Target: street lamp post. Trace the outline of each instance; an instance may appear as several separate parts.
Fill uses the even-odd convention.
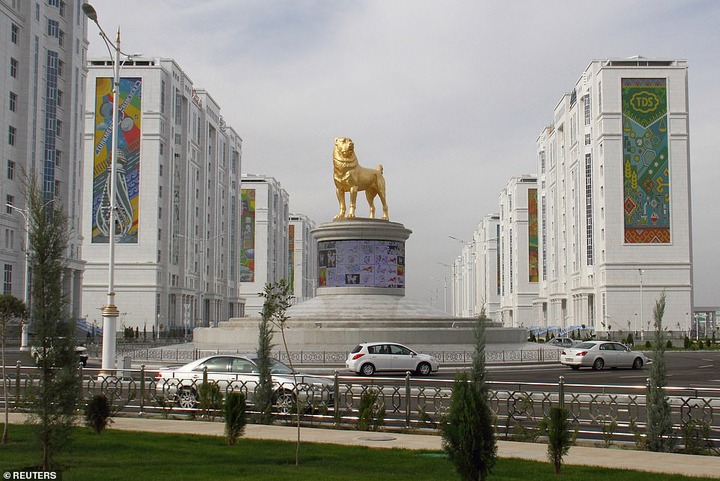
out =
[[[120,28],[118,27],[115,42],[111,40],[99,24],[96,10],[88,3],[82,4],[82,10],[87,17],[95,23],[113,61],[113,105],[111,127],[111,163],[110,176],[108,180],[110,193],[108,217],[108,243],[109,247],[108,264],[108,288],[106,305],[102,307],[103,323],[102,371],[107,372],[115,368],[116,354],[117,319],[120,313],[115,303],[114,276],[116,221],[117,162],[118,144],[118,103],[120,76],[120,71],[125,61],[135,56],[126,54],[121,51]],[[121,54],[125,58],[121,64],[120,60]]]
[[[25,222],[25,260],[24,293],[24,303],[29,310],[29,273],[30,239],[29,231],[30,229],[30,219],[29,212],[14,206],[12,204],[6,203],[7,207],[20,213]],[[20,351],[29,351],[29,323],[22,321],[21,342]]]
[[[640,281],[640,319],[641,339],[644,340],[643,319],[644,321],[643,312],[643,277],[644,269],[638,269]]]

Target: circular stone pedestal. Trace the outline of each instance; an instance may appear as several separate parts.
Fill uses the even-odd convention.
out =
[[[318,260],[317,277],[317,295],[382,295],[405,296],[405,242],[412,232],[399,223],[370,219],[342,219],[321,225],[312,231],[317,243]]]

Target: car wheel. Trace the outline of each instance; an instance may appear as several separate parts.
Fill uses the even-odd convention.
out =
[[[573,370],[579,370],[580,366],[576,365],[572,365],[569,367]]]
[[[365,376],[372,376],[375,372],[375,367],[373,364],[368,363],[364,364],[363,364],[361,368],[360,373]]]
[[[278,394],[274,404],[276,412],[283,415],[291,414],[295,412],[295,397],[292,392],[287,391],[283,391]]]
[[[601,358],[597,358],[594,362],[592,366],[592,369],[598,371],[603,369],[604,365],[604,360]]]
[[[197,396],[191,389],[185,388],[178,392],[177,400],[179,407],[187,409],[192,409],[196,407],[197,401]]]
[[[419,364],[416,370],[416,374],[420,376],[427,376],[431,374],[432,369],[430,365],[431,364],[425,363],[424,362]]]
[[[638,358],[635,359],[632,365],[632,369],[637,370],[641,369],[643,365],[643,363],[642,359],[638,357]]]

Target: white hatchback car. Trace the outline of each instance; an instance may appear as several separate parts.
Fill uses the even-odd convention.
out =
[[[439,361],[430,355],[418,353],[403,345],[391,342],[372,342],[358,344],[349,354],[346,363],[347,369],[359,375],[370,376],[379,371],[399,371],[403,372],[410,371],[422,376],[426,376],[439,370]]]

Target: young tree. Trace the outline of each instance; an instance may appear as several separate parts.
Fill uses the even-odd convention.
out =
[[[8,440],[8,422],[9,415],[8,390],[8,380],[6,374],[5,345],[8,332],[8,328],[21,322],[27,318],[27,310],[24,302],[10,294],[4,294],[0,296],[0,333],[2,353],[3,394],[6,401],[4,404],[4,412],[5,420],[2,438],[2,444],[7,444]]]
[[[261,296],[265,296],[266,300],[263,305],[262,316],[259,326],[258,347],[256,352],[258,360],[259,378],[256,394],[256,405],[259,412],[259,422],[265,424],[272,422],[273,386],[271,375],[272,364],[271,353],[274,346],[273,341],[274,333],[272,320],[274,305],[268,301],[268,296],[272,295],[269,285],[266,285],[264,292]]]
[[[483,310],[477,320],[475,327],[475,350],[472,368],[470,374],[463,372],[458,374],[454,384],[448,417],[441,427],[444,448],[463,480],[468,481],[486,480],[497,460],[497,444],[494,436],[493,417],[488,400],[488,392],[486,384],[485,351],[485,326],[487,319]]]
[[[41,456],[41,468],[46,471],[52,468],[53,456],[68,444],[72,425],[75,419],[80,380],[77,374],[78,364],[74,352],[74,324],[70,322],[66,309],[67,303],[63,291],[63,276],[68,234],[66,215],[52,197],[40,192],[35,181],[29,181],[27,187],[27,195],[30,217],[30,243],[33,247],[30,258],[32,277],[31,291],[33,301],[31,306],[39,352],[38,360],[39,382],[31,391],[31,411],[30,422],[35,425]]]
[[[666,297],[664,291],[653,308],[654,324],[653,354],[647,395],[647,446],[650,451],[669,452],[675,448],[675,438],[673,434],[670,407],[664,391],[666,384],[666,373],[665,352],[666,346],[665,333],[662,327],[662,323],[666,302]]]
[[[297,433],[297,437],[295,463],[299,466],[300,430],[300,418],[302,406],[298,398],[298,387],[297,378],[288,347],[285,332],[289,318],[286,313],[291,304],[292,297],[292,289],[289,283],[284,279],[279,280],[281,281],[266,284],[264,291],[259,295],[265,298],[262,314],[263,320],[267,319],[273,326],[279,328],[281,333],[284,348],[287,355],[289,365],[293,374],[293,383],[294,401],[296,409]]]

